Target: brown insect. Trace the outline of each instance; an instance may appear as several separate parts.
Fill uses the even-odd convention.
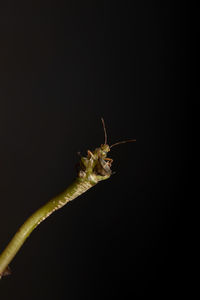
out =
[[[103,125],[104,133],[104,144],[101,144],[101,146],[93,151],[88,150],[88,156],[86,157],[82,157],[80,162],[79,177],[81,174],[81,177],[84,176],[84,172],[86,168],[92,161],[96,161],[96,165],[94,169],[94,170],[97,175],[104,176],[108,176],[108,177],[112,174],[111,167],[113,160],[112,158],[107,157],[107,153],[114,147],[117,145],[130,142],[134,142],[137,140],[133,139],[121,141],[115,143],[110,146],[107,143],[107,133],[104,120],[102,117],[101,119]]]

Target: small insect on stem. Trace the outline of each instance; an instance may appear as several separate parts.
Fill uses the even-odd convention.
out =
[[[66,188],[64,192],[55,197],[45,204],[29,217],[25,222],[19,229],[5,249],[0,256],[0,277],[10,274],[10,269],[8,265],[10,263],[31,233],[36,227],[54,212],[62,207],[70,201],[76,198],[88,190],[99,182],[107,179],[113,174],[111,170],[111,166],[113,161],[112,158],[107,157],[107,153],[115,146],[121,144],[130,142],[134,142],[137,140],[128,140],[122,141],[115,143],[110,146],[107,143],[107,133],[104,120],[105,119],[101,118],[103,126],[104,132],[104,144],[101,144],[101,146],[93,151],[88,150],[86,157],[80,157],[78,175],[74,182]]]
[[[107,158],[107,154],[111,149],[112,148],[117,145],[126,143],[130,142],[134,142],[137,140],[133,139],[121,141],[115,143],[110,146],[107,143],[107,133],[105,123],[103,118],[101,118],[102,124],[103,124],[104,134],[104,144],[101,145],[100,148],[96,148],[92,153],[89,153],[89,156],[95,158],[96,162],[95,170],[96,170],[98,174],[102,175],[106,175],[110,176],[112,174],[111,167],[113,161],[114,160],[108,157]]]

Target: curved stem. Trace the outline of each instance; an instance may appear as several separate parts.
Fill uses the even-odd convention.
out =
[[[30,216],[25,222],[19,229],[12,239],[3,252],[0,256],[0,279],[8,267],[8,265],[15,256],[33,230],[43,221],[55,211],[64,206],[68,202],[74,199],[86,191],[98,182],[90,181],[83,178],[77,178],[64,192],[52,199]]]
[[[108,145],[104,144],[99,148],[97,148],[92,152],[88,150],[88,154],[87,157],[81,157],[78,175],[78,177],[65,191],[54,198],[48,202],[28,218],[25,222],[19,229],[3,252],[0,256],[0,278],[4,275],[9,274],[9,264],[14,257],[22,246],[25,241],[34,229],[43,221],[55,211],[64,206],[68,202],[74,199],[89,189],[100,181],[108,179],[112,173],[110,168],[112,159],[107,158],[105,161],[107,154],[110,150]]]

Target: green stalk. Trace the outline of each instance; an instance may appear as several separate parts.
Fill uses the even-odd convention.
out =
[[[30,216],[25,222],[19,229],[12,239],[3,252],[0,256],[0,278],[4,275],[9,275],[9,264],[15,256],[26,240],[34,229],[49,216],[55,211],[59,209],[69,202],[85,192],[100,181],[109,178],[111,174],[110,168],[111,164],[110,159],[108,162],[104,160],[108,151],[110,150],[108,145],[101,145],[101,147],[96,149],[92,152],[88,151],[88,157],[82,157],[80,163],[80,170],[77,179],[62,193],[52,199]]]
[[[77,197],[81,194],[85,192],[94,185],[88,181],[78,178],[62,193],[54,198],[48,202],[43,206],[37,210],[34,214],[31,215],[19,229],[12,239],[3,252],[0,256],[0,276],[7,269],[8,265],[15,256],[33,230],[43,221],[55,211],[62,207],[67,203]]]

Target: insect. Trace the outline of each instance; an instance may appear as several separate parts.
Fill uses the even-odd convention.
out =
[[[98,148],[96,148],[93,152],[89,150],[87,152],[87,157],[82,157],[80,163],[79,176],[81,177],[85,177],[86,175],[85,169],[89,167],[89,165],[93,165],[93,169],[97,176],[103,176],[107,177],[104,179],[107,179],[112,173],[111,168],[113,161],[114,160],[108,157],[107,156],[108,152],[114,147],[117,145],[130,142],[135,142],[136,140],[137,139],[133,139],[122,141],[117,142],[109,146],[107,142],[107,133],[105,123],[103,118],[101,118],[102,123],[104,132],[104,144],[103,144]]]

